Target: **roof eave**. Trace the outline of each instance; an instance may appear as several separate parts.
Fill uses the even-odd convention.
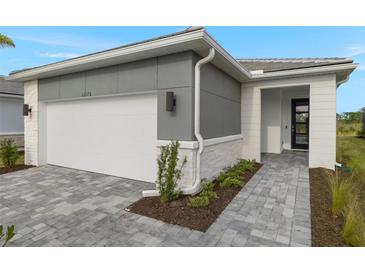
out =
[[[259,81],[284,78],[289,77],[307,76],[334,73],[347,73],[349,76],[354,69],[359,65],[355,63],[348,63],[344,64],[330,65],[318,67],[304,68],[278,71],[274,72],[269,72],[261,74],[252,75],[250,81]]]
[[[118,49],[97,53],[85,56],[22,71],[12,73],[5,79],[9,80],[22,82],[37,79],[47,78],[75,72],[83,71],[102,67],[120,64],[163,55],[175,53],[188,50],[194,50],[202,55],[206,54],[210,47],[214,47],[217,53],[218,53],[212,63],[220,67],[239,81],[246,81],[251,77],[250,73],[246,70],[225,50],[208,34],[202,29],[179,34],[178,35],[150,41],[125,47]]]
[[[213,38],[206,32],[204,32],[204,40],[208,43],[213,47],[214,47],[216,51],[218,51],[226,60],[230,62],[235,69],[243,76],[243,80],[242,78],[241,81],[246,81],[252,77],[251,73],[246,69],[234,58],[222,47],[216,42],[214,38]]]
[[[157,50],[181,43],[197,40],[202,38],[204,34],[204,30],[200,29],[195,31],[180,34],[175,36],[149,41],[145,43],[137,44],[122,48],[83,56],[73,59],[63,61],[29,69],[12,73],[5,79],[19,82],[49,77],[80,71],[92,64],[97,68],[97,64],[106,64],[113,59],[127,57],[132,55],[137,56],[138,54],[145,53],[144,56],[147,56],[149,51]],[[138,60],[138,58],[131,58],[134,60]],[[113,62],[109,65],[116,65]],[[46,77],[42,76],[46,75]]]

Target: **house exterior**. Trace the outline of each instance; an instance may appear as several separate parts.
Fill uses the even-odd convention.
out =
[[[171,140],[180,140],[180,156],[186,156],[187,160],[180,186],[184,193],[194,193],[198,191],[201,178],[213,178],[225,167],[233,164],[240,158],[261,160],[261,153],[280,153],[285,149],[298,149],[307,150],[309,154],[309,167],[322,167],[334,169],[336,154],[336,88],[346,81],[356,66],[350,58],[281,59],[235,59],[214,40],[203,28],[197,27],[170,35],[30,69],[13,72],[8,76],[10,80],[24,83],[24,100],[33,110],[25,119],[25,160],[27,164],[38,165],[50,164],[119,176],[154,183],[156,175],[156,162],[160,146],[166,144]],[[153,191],[144,195],[156,195]]]
[[[24,145],[24,121],[22,113],[23,101],[23,84],[21,83],[10,81],[5,80],[5,76],[0,76],[0,139],[6,138],[10,138],[14,139],[18,146],[23,147]]]

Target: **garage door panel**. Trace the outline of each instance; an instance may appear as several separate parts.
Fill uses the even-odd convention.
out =
[[[51,164],[90,171],[146,181],[154,183],[156,172],[157,113],[157,99],[155,93],[150,95],[128,96],[115,97],[106,99],[98,99],[51,103],[47,104],[47,162]]]

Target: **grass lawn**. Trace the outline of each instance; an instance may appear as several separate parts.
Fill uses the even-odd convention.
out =
[[[353,177],[352,182],[352,192],[351,201],[356,200],[358,205],[358,210],[357,214],[360,216],[362,224],[363,229],[365,229],[365,138],[350,136],[342,136],[337,138],[337,161],[343,164],[347,167],[351,169]],[[360,245],[363,245],[365,240],[365,233],[362,242],[364,242]]]
[[[348,167],[352,169],[356,168],[365,169],[365,138],[363,138],[352,136],[337,136],[337,161],[344,164]]]
[[[340,136],[355,136],[359,134],[359,132],[362,132],[362,123],[360,122],[353,122],[337,121],[337,135]]]
[[[310,168],[310,185],[312,225],[312,246],[342,246],[346,245],[361,246],[365,246],[365,145],[365,138],[361,138],[353,136],[337,136],[337,161],[345,166],[344,172],[334,173],[323,168]]]
[[[354,170],[357,174],[355,188],[356,186],[356,191],[359,195],[361,199],[361,205],[364,210],[364,217],[365,215],[365,138],[355,137],[345,136],[347,137],[337,137],[337,161],[344,164],[352,170]]]

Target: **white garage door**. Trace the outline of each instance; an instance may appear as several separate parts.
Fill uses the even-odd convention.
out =
[[[157,129],[157,97],[155,93],[146,95],[140,95],[113,97],[100,99],[90,99],[64,102],[48,103],[46,119],[47,162],[50,164],[89,171],[117,176],[150,182],[154,182],[156,175],[156,151]]]

